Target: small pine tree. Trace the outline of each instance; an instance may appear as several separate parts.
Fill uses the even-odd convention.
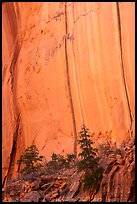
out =
[[[82,151],[79,154],[79,156],[81,159],[78,164],[78,172],[84,170],[85,173],[84,178],[84,188],[87,189],[90,187],[94,187],[97,186],[97,189],[102,178],[103,169],[98,165],[99,158],[97,157],[97,153],[98,149],[92,147],[93,142],[92,141],[90,138],[90,133],[88,128],[83,124],[79,133],[79,137],[78,144],[79,144]],[[96,184],[98,185],[95,185]]]
[[[25,175],[30,173],[33,172],[37,171],[42,166],[40,162],[42,161],[44,157],[43,156],[39,156],[39,152],[36,146],[34,145],[29,146],[31,147],[26,148],[24,154],[20,156],[20,158],[17,162],[17,164],[25,164],[25,167],[19,172]]]
[[[80,171],[83,170],[87,172],[91,171],[95,171],[94,170],[98,164],[99,157],[98,159],[96,156],[96,154],[98,150],[97,149],[92,147],[93,142],[91,141],[90,137],[90,133],[88,128],[83,124],[83,125],[79,134],[79,138],[81,139],[78,140],[78,144],[80,144],[80,147],[82,151],[79,155],[81,158],[80,163],[79,161],[79,166],[78,170]]]

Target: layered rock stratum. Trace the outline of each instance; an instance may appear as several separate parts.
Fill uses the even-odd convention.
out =
[[[86,124],[91,131],[93,139],[97,145],[105,142],[108,140],[119,147],[122,143],[134,138],[134,69],[134,62],[135,8],[134,2],[8,2],[10,3],[3,2],[2,5],[2,151],[3,155],[2,160],[2,180],[4,185],[7,180],[17,175],[18,169],[16,163],[22,153],[24,148],[32,144],[36,144],[41,154],[46,156],[48,161],[52,152],[63,154],[70,153],[79,151],[77,144],[78,133],[83,122]]]

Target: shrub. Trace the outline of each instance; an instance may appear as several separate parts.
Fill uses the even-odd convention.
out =
[[[113,153],[113,151],[109,143],[108,142],[105,144],[100,144],[99,146],[100,154],[104,154],[104,155],[108,156]]]
[[[114,154],[116,154],[123,155],[122,151],[120,149],[116,149],[114,152]]]
[[[103,169],[104,168],[101,167],[97,168],[96,172],[95,170],[93,174],[88,174],[84,175],[84,189],[87,190],[92,186],[94,189],[99,190],[100,183],[103,177]]]
[[[28,181],[32,182],[36,180],[37,176],[35,171],[33,172],[29,172],[31,173],[24,174],[22,179],[25,181]]]
[[[23,175],[29,174],[29,173],[38,171],[41,167],[42,166],[40,162],[42,161],[44,157],[43,156],[39,156],[39,152],[36,146],[34,145],[29,146],[31,147],[26,148],[24,154],[20,156],[20,158],[17,162],[17,164],[25,164],[25,167],[22,169],[21,169],[20,173],[25,174]]]
[[[51,155],[51,161],[49,161],[46,165],[48,174],[49,173],[53,173],[64,168],[67,168],[68,166],[68,164],[65,158],[63,158],[65,157],[59,154],[58,155],[54,153]]]
[[[102,155],[106,155],[107,156],[111,154],[115,154],[116,156],[116,154],[123,155],[123,151],[117,148],[118,149],[114,149],[114,148],[110,146],[111,145],[107,142],[106,144],[100,144],[99,147],[101,156]]]
[[[59,154],[58,157],[57,166],[58,164],[59,169],[63,167],[66,167],[67,163],[66,159],[64,158],[65,157]]]
[[[75,154],[67,154],[67,159],[66,157],[67,163],[73,162],[71,161],[75,160],[76,156]]]

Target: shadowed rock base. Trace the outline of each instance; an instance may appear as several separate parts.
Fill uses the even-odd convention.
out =
[[[103,155],[100,161],[100,165],[104,168],[104,172],[102,181],[98,192],[84,192],[83,190],[82,179],[83,173],[77,173],[76,166],[66,170],[61,170],[61,172],[57,174],[36,176],[35,178],[30,177],[28,181],[24,181],[23,179],[16,179],[16,181],[12,182],[6,186],[3,190],[3,201],[7,202],[11,201],[14,202],[18,201],[23,202],[42,202],[59,201],[59,202],[63,201],[76,202],[83,201],[114,202],[135,202],[135,159],[134,142],[130,141],[130,145],[126,143],[126,147],[122,149],[122,155],[118,154],[111,153],[109,156]]]

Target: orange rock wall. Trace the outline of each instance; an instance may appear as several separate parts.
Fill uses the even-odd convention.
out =
[[[66,2],[14,2],[12,3],[2,3],[2,106],[2,126],[3,176],[3,181],[9,177],[15,175],[17,170],[16,162],[24,148],[34,143],[39,149],[41,154],[46,156],[48,160],[51,153],[54,152],[63,154],[68,153],[77,152],[76,139],[82,123],[84,121],[91,131],[93,140],[100,142],[104,142],[107,138],[118,145],[123,141],[132,136],[134,129],[134,62],[135,9],[134,2]]]

